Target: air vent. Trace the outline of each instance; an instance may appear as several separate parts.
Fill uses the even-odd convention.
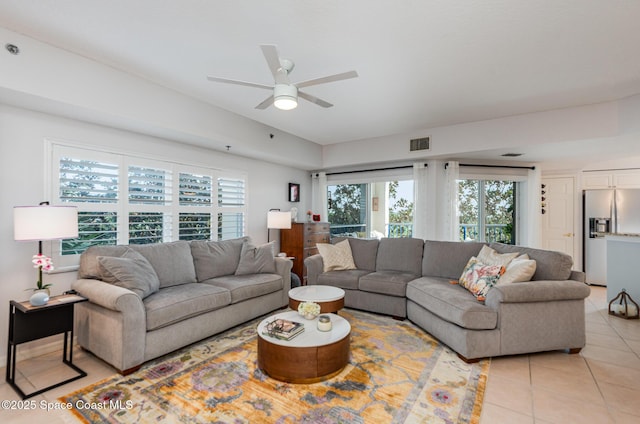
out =
[[[524,155],[521,153],[506,153],[501,155],[503,157],[518,157]]]
[[[430,137],[422,137],[424,138],[420,138],[412,139],[410,141],[410,151],[418,151],[429,150],[430,148]]]

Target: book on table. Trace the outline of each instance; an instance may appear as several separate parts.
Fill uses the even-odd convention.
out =
[[[304,331],[304,324],[300,322],[283,319],[276,319],[268,323],[265,327],[263,334],[280,339],[285,340],[289,340],[298,335]]]

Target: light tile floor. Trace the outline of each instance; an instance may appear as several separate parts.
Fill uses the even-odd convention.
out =
[[[541,424],[562,423],[601,424],[612,423],[623,424],[640,422],[640,320],[627,320],[607,314],[606,288],[593,286],[585,307],[586,319],[587,345],[577,356],[561,352],[552,352],[496,358],[492,359],[480,424],[508,423],[513,424]]]
[[[498,358],[492,359],[480,424],[531,424],[572,423],[591,424],[612,423],[623,424],[640,422],[640,320],[627,320],[607,315],[606,289],[592,286],[592,292],[586,303],[587,345],[577,356],[561,352],[551,352]],[[57,404],[56,399],[61,396],[113,375],[114,369],[77,347],[74,352],[74,363],[87,372],[88,376],[35,397],[36,410],[12,410],[0,407],[0,423],[32,423],[45,422],[52,424],[76,422],[70,413],[58,410],[48,411],[44,407]],[[33,386],[40,387],[68,377],[68,368],[60,365],[61,352],[20,362],[18,384],[29,392]],[[0,401],[18,401],[18,396],[4,380],[0,384]]]

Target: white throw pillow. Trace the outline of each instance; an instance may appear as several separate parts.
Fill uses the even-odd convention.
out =
[[[482,247],[482,248],[477,257],[478,261],[486,265],[498,265],[503,266],[506,268],[512,260],[516,258],[519,254],[518,252],[501,254],[497,252],[493,249],[486,245]]]
[[[523,282],[530,281],[535,273],[537,264],[535,260],[529,259],[528,255],[524,254],[516,258],[506,267],[506,271],[500,278],[497,283],[497,285],[502,285],[512,283]]]
[[[323,261],[324,272],[339,270],[345,270],[356,269],[350,245],[348,240],[344,240],[335,244],[317,243],[317,247],[319,252],[322,257]]]

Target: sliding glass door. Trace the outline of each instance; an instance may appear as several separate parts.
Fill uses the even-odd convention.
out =
[[[458,180],[458,189],[459,234],[462,241],[475,241],[498,242],[510,244],[515,244],[516,202],[516,185],[515,181],[497,180]]]
[[[394,180],[344,184],[329,185],[327,192],[328,215],[331,226],[332,237],[341,236],[364,238],[403,237],[411,237],[413,233],[413,180]]]

